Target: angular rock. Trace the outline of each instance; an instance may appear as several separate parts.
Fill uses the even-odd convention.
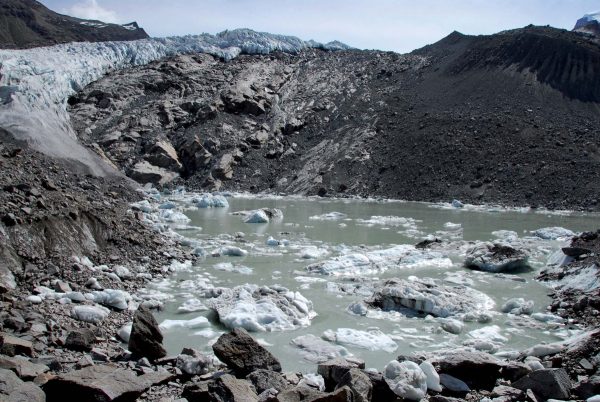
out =
[[[326,390],[333,390],[335,387],[350,370],[354,368],[361,369],[365,369],[365,363],[361,361],[352,361],[341,358],[335,358],[324,363],[318,364],[317,373],[322,376],[325,382]]]
[[[291,387],[289,383],[284,378],[281,373],[275,371],[260,369],[249,374],[246,378],[248,380],[253,384],[255,388],[257,393],[260,394],[269,389],[274,389],[280,392],[286,389]]]
[[[212,172],[214,177],[218,179],[224,180],[228,180],[232,179],[233,175],[233,166],[235,162],[233,155],[229,153],[222,156],[214,167]]]
[[[505,363],[486,353],[480,352],[472,352],[458,351],[443,354],[435,357],[431,361],[439,374],[444,373],[460,379],[465,382],[471,389],[477,389],[492,390],[495,385],[497,379],[501,377],[500,372],[503,367],[505,367]]]
[[[545,399],[569,399],[571,387],[572,385],[568,373],[563,369],[545,369],[543,370],[537,370],[530,373],[528,375],[513,383],[512,386],[523,391],[531,390],[537,395]]]
[[[210,400],[216,402],[258,402],[258,396],[251,384],[247,381],[238,379],[231,375],[225,374],[217,379],[217,380],[209,384],[209,388]]]
[[[166,356],[166,351],[162,345],[163,336],[155,319],[151,311],[146,307],[141,304],[134,316],[131,332],[129,339],[128,346],[129,350],[136,356],[141,357],[146,357],[152,360]]]
[[[315,398],[308,399],[308,401],[313,402],[354,402],[353,395],[354,395],[352,391],[349,387],[345,386],[330,393],[314,397]]]
[[[516,401],[523,400],[524,395],[524,391],[508,386],[503,385],[495,387],[492,391],[491,397],[500,397],[508,399],[506,400]]]
[[[46,396],[42,390],[38,386],[31,382],[24,382],[20,379],[19,379],[15,373],[9,370],[0,368],[0,400],[3,402],[46,402]]]
[[[44,386],[48,402],[64,402],[66,394],[72,401],[85,402],[104,402],[117,401],[121,402],[134,401],[145,391],[152,386],[164,383],[174,378],[174,375],[168,372],[154,372],[138,376],[133,371],[121,368],[117,366],[108,364],[87,367],[83,369],[62,374],[48,381]]]
[[[145,157],[145,159],[153,165],[160,168],[164,168],[173,171],[179,171],[182,167],[182,165],[175,149],[170,142],[164,140],[158,141],[155,145]]]
[[[600,376],[596,375],[597,376],[592,376],[588,378],[577,383],[573,388],[573,393],[577,396],[582,399],[586,399],[596,395],[600,394]]]
[[[304,385],[299,385],[293,388],[285,390],[279,393],[276,398],[274,402],[289,402],[310,401],[314,401],[318,398],[322,398],[325,394],[315,389],[315,388]]]
[[[128,172],[128,176],[142,184],[150,183],[158,185],[163,185],[172,181],[178,176],[178,174],[163,168],[153,165],[147,161],[143,161],[138,163]]]
[[[0,333],[0,353],[9,356],[23,355],[28,356],[33,356],[33,347],[32,342],[3,333]]]
[[[281,365],[277,359],[266,349],[255,341],[244,329],[237,328],[228,333],[221,335],[217,341],[212,347],[217,358],[223,362],[240,377],[245,377],[252,372],[259,369],[272,370],[270,371],[281,372]]]
[[[470,391],[470,387],[463,381],[453,376],[446,374],[440,374],[440,382],[442,386],[453,394],[465,395]]]
[[[199,382],[187,383],[184,387],[184,389],[181,395],[182,397],[186,398],[188,402],[202,402],[210,400],[209,387],[210,381],[201,381]]]
[[[368,402],[372,400],[373,385],[368,375],[365,374],[361,369],[351,368],[341,379],[335,388],[338,389],[347,386],[352,392],[354,402]]]
[[[94,333],[90,329],[86,328],[80,328],[82,329],[77,329],[70,332],[69,333],[65,341],[64,347],[71,350],[84,352],[88,352],[92,350],[96,337]]]
[[[45,365],[41,364],[32,363],[27,359],[19,356],[13,357],[0,356],[0,368],[10,370],[16,373],[18,377],[24,380],[32,380],[39,375],[48,371],[49,367]]]
[[[383,375],[384,374],[368,371],[366,373],[370,379],[373,386],[372,393],[372,401],[393,401],[398,398],[390,388]]]

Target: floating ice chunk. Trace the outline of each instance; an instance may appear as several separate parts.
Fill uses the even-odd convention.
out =
[[[347,309],[350,313],[355,315],[362,316],[366,316],[368,312],[368,308],[366,304],[363,302],[356,302],[351,304],[350,304]]]
[[[380,308],[385,311],[397,311],[405,308],[443,318],[454,316],[463,319],[470,315],[475,317],[485,313],[494,306],[493,300],[487,295],[469,287],[438,285],[429,281],[415,278],[414,280],[392,279],[384,282],[382,287],[377,287],[377,291],[366,301],[369,306]]]
[[[130,204],[133,209],[141,211],[145,213],[150,213],[154,210],[152,206],[148,200],[143,200],[138,202]]]
[[[365,275],[372,274],[381,273],[394,268],[426,266],[432,265],[440,267],[448,267],[452,266],[452,261],[440,253],[426,250],[419,250],[411,245],[399,245],[388,249],[376,250],[364,253],[352,253],[334,257],[330,259],[312,264],[306,267],[307,271],[324,275],[347,276]]]
[[[126,324],[125,324],[118,330],[117,335],[119,339],[126,343],[130,342],[129,341],[130,336],[132,328],[132,323],[128,323]]]
[[[169,330],[175,328],[187,328],[192,329],[209,327],[210,324],[207,318],[203,316],[199,316],[189,320],[174,320],[168,319],[163,321],[159,326],[162,330]]]
[[[334,211],[332,212],[327,213],[320,215],[315,215],[308,218],[311,220],[320,220],[324,221],[339,220],[347,218],[347,214],[339,212]]]
[[[216,270],[228,272],[232,272],[246,275],[250,275],[253,273],[253,269],[249,267],[245,266],[237,265],[227,262],[223,262],[225,263],[220,263],[216,264],[213,266]]]
[[[508,230],[497,230],[499,231],[494,231],[493,230],[492,235],[499,239],[506,242],[513,242],[517,241],[519,237],[517,232]]]
[[[246,223],[269,223],[269,218],[266,212],[262,210],[255,210],[257,211],[253,211],[248,215],[244,221]]]
[[[208,310],[208,306],[207,308],[200,300],[196,298],[192,298],[185,301],[177,310],[180,313],[188,313],[193,312],[204,311]]]
[[[270,246],[274,246],[275,247],[280,245],[281,244],[280,241],[279,241],[275,239],[271,236],[267,239],[266,244],[266,245]]]
[[[531,233],[535,236],[545,240],[549,240],[568,239],[576,235],[573,231],[560,227],[548,227],[546,228],[541,228],[534,231]]]
[[[313,335],[309,334],[294,338],[290,343],[302,350],[300,352],[304,359],[314,363],[320,363],[340,357],[351,357],[352,355],[346,348],[340,345],[336,345],[319,338]]]
[[[110,314],[110,310],[104,307],[100,306],[93,306],[86,305],[82,306],[78,306],[74,307],[71,311],[71,316],[76,319],[82,321],[96,324],[100,322]]]
[[[340,328],[336,331],[328,330],[323,333],[323,338],[329,341],[345,345],[374,351],[381,350],[391,353],[395,351],[399,346],[393,340],[378,329],[374,328],[364,331],[348,328]]]
[[[489,341],[497,343],[505,343],[509,339],[501,334],[501,329],[498,325],[493,325],[478,329],[468,332],[468,336],[472,338],[477,339]]]
[[[226,247],[222,247],[215,252],[213,252],[213,255],[233,256],[238,257],[242,257],[247,255],[248,253],[247,251],[235,246],[224,246]]]
[[[554,282],[550,282],[551,286],[565,290],[576,290],[584,292],[593,292],[600,288],[600,283],[599,268],[594,264],[584,267],[573,267],[569,269],[569,273],[559,280]]]
[[[552,343],[550,344],[539,344],[532,347],[524,351],[523,350],[523,354],[527,356],[531,356],[542,357],[559,353],[565,349],[565,345],[560,343]]]
[[[193,199],[193,203],[199,208],[225,208],[229,207],[229,203],[225,197],[221,195],[204,194],[197,198]]]
[[[157,208],[162,209],[174,209],[176,208],[176,204],[172,202],[168,201],[169,202],[165,202],[158,206],[160,207]]]
[[[440,321],[442,329],[446,331],[447,332],[454,334],[460,334],[464,328],[464,324],[460,321],[455,319],[449,318],[439,318],[438,320]]]
[[[523,298],[511,298],[502,306],[501,311],[504,313],[508,313],[518,315],[524,315],[522,314],[528,315],[532,314],[534,305],[534,301],[527,301]]]
[[[566,320],[565,319],[559,316],[553,314],[545,313],[533,313],[535,314],[531,314],[531,317],[538,321],[542,322],[551,323],[562,323]]]
[[[128,308],[128,302],[132,300],[131,295],[125,291],[113,289],[107,289],[102,291],[95,291],[90,294],[92,300],[100,304],[119,310],[124,310]]]
[[[524,251],[516,249],[506,244],[485,242],[479,244],[468,250],[464,264],[468,268],[495,273],[502,272],[506,272],[525,269],[530,269],[527,256]]]
[[[384,377],[391,390],[397,395],[405,399],[419,401],[425,397],[427,390],[427,376],[423,371],[416,363],[409,361],[400,362],[396,361],[392,361],[384,368]]]
[[[444,228],[451,230],[457,230],[462,228],[462,224],[458,223],[447,222],[444,224]]]
[[[191,219],[181,212],[175,210],[169,209],[162,209],[164,210],[160,210],[159,217],[163,220],[167,222],[178,223],[187,223],[191,221]]]
[[[217,312],[219,319],[227,328],[235,328],[240,327],[250,331],[278,331],[291,330],[310,325],[310,321],[316,316],[311,302],[298,292],[294,292],[282,287],[259,287],[255,285],[242,285],[232,289],[224,288],[217,298],[210,299],[206,302],[207,306]]]
[[[452,207],[457,208],[463,208],[464,206],[464,205],[461,201],[454,199],[451,203]]]
[[[301,258],[306,259],[317,259],[325,256],[329,254],[328,250],[316,247],[307,247],[309,248],[302,249],[298,254]]]
[[[181,262],[177,260],[172,260],[169,266],[162,267],[164,271],[165,270],[168,272],[184,272],[191,271],[192,266],[192,262],[188,260]]]
[[[427,389],[437,392],[442,392],[442,388],[440,382],[440,378],[437,372],[432,364],[427,361],[423,361],[419,366],[425,375],[426,379]]]
[[[408,218],[395,216],[371,216],[369,220],[359,219],[355,220],[359,225],[372,226],[377,225],[393,227],[403,227],[409,229],[416,229],[419,221],[412,218]]]

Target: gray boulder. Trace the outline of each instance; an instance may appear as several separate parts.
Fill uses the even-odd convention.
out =
[[[274,389],[279,392],[291,387],[290,384],[285,380],[281,373],[275,371],[260,369],[249,374],[246,378],[248,380],[253,384],[258,394],[262,394],[265,390]]]
[[[85,328],[80,328],[82,329],[77,329],[70,332],[69,333],[65,341],[65,348],[76,351],[87,352],[91,351],[93,347],[96,337],[93,332],[89,329]]]
[[[19,356],[14,357],[0,356],[0,368],[10,370],[14,372],[20,378],[24,380],[32,380],[39,375],[48,371],[49,371],[49,367],[43,364],[32,363],[26,358]]]
[[[138,376],[132,371],[110,364],[105,365],[96,365],[62,374],[49,380],[44,386],[48,402],[64,402],[67,395],[69,400],[81,402],[107,402],[116,401],[123,402],[134,401],[151,386],[164,383],[173,379],[174,375],[166,371],[154,372]]]
[[[20,379],[19,379],[15,373],[9,370],[0,368],[0,400],[4,402],[46,402],[46,396],[42,390],[36,385],[30,382],[24,382]]]
[[[496,384],[496,380],[501,377],[501,371],[506,365],[504,362],[484,352],[474,352],[459,351],[437,354],[431,361],[439,374],[443,373],[460,379],[466,383],[471,389],[477,389],[492,390]]]
[[[132,169],[129,169],[128,176],[142,184],[150,183],[158,185],[163,185],[172,181],[178,176],[178,174],[163,168],[153,165],[147,161],[142,161],[135,164]]]
[[[33,347],[32,342],[27,340],[12,336],[8,334],[4,333],[0,333],[0,353],[9,356],[23,355],[28,356],[33,356]]]
[[[336,386],[349,371],[354,368],[361,369],[365,369],[365,363],[361,361],[352,361],[341,358],[336,358],[323,363],[319,364],[317,369],[317,373],[322,376],[325,382],[326,390],[333,390]]]
[[[368,402],[372,400],[373,385],[368,375],[365,374],[362,370],[355,368],[351,368],[342,378],[335,388],[338,389],[346,386],[352,391],[354,402]]]
[[[438,376],[440,376],[440,382],[443,387],[454,394],[467,394],[470,390],[469,386],[463,381],[457,378],[447,374],[442,373]]]
[[[568,375],[564,369],[544,369],[534,371],[512,384],[513,387],[524,391],[531,390],[537,395],[545,399],[555,399],[564,400],[569,399],[572,384]]]
[[[272,370],[270,371],[281,372],[281,365],[277,359],[266,349],[255,341],[244,329],[237,328],[228,333],[221,335],[212,348],[217,358],[226,364],[229,368],[233,370],[237,376],[245,377],[252,372],[259,369]]]
[[[238,379],[231,375],[225,374],[217,379],[217,380],[209,384],[209,391],[210,401],[219,402],[258,402],[258,396],[251,384],[247,381]]]
[[[146,357],[153,360],[166,356],[166,351],[162,345],[163,336],[155,319],[150,310],[141,304],[134,316],[128,347],[134,356],[142,357]]]

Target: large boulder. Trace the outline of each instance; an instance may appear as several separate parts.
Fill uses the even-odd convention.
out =
[[[4,402],[46,402],[46,396],[42,390],[36,385],[30,382],[25,382],[18,378],[16,374],[9,370],[0,368],[0,400]]]
[[[32,342],[27,340],[23,339],[3,333],[0,333],[0,353],[9,356],[23,355],[28,356],[33,356],[33,346]]]
[[[353,368],[361,369],[365,369],[365,363],[361,361],[348,360],[343,358],[335,358],[318,365],[317,373],[323,377],[325,384],[327,390],[333,390],[337,384],[341,382],[342,378]]]
[[[81,328],[69,332],[65,341],[65,348],[76,351],[91,351],[96,338],[95,334],[89,329],[85,328]]]
[[[258,394],[260,394],[265,391],[269,389],[274,389],[280,392],[288,388],[290,388],[290,384],[284,378],[281,373],[269,370],[259,369],[249,374],[246,378],[248,380],[253,384]]]
[[[26,358],[19,356],[13,357],[1,356],[0,354],[0,368],[10,370],[14,372],[20,378],[24,380],[32,380],[39,375],[48,371],[49,367],[43,364],[32,363]]]
[[[164,185],[174,180],[178,175],[178,174],[169,170],[153,165],[147,161],[142,161],[137,163],[129,170],[128,175],[129,177],[142,184],[151,183],[157,185]]]
[[[239,376],[244,377],[256,370],[261,369],[269,370],[277,372],[281,372],[281,364],[271,353],[252,338],[244,329],[237,328],[229,333],[221,335],[212,348],[217,358],[223,362]]]
[[[463,381],[472,389],[477,389],[492,390],[496,384],[496,380],[501,377],[501,371],[507,364],[489,354],[481,352],[456,351],[436,355],[430,360],[439,374],[446,374],[455,377]]]
[[[173,171],[179,171],[182,167],[182,165],[175,149],[168,141],[163,140],[156,143],[145,157],[146,160],[155,166]]]
[[[215,178],[223,180],[228,180],[232,179],[233,175],[233,167],[235,160],[232,154],[226,153],[221,157],[213,168],[212,173]]]
[[[524,391],[531,390],[537,395],[541,397],[545,400],[552,399],[566,400],[570,398],[571,382],[569,376],[564,369],[545,369],[534,371],[512,384],[513,387]]]
[[[352,392],[354,402],[371,402],[373,390],[373,385],[368,375],[361,370],[356,368],[351,368],[342,378],[335,388],[338,389],[347,386]]]
[[[522,270],[527,270],[531,268],[528,262],[528,256],[521,250],[516,249],[508,245],[499,243],[483,243],[477,245],[469,250],[468,249],[464,264],[466,267],[471,269],[496,273],[503,272],[510,272]]]
[[[133,371],[121,368],[117,366],[108,364],[90,366],[83,369],[62,374],[49,380],[44,386],[48,402],[63,402],[67,399],[80,402],[106,402],[117,401],[121,402],[134,401],[151,386],[161,384],[174,378],[174,375],[166,371],[150,373],[138,376]]]
[[[162,345],[163,336],[155,319],[151,312],[147,307],[140,305],[134,316],[131,332],[128,345],[129,350],[136,356],[142,357],[146,357],[150,359],[157,359],[166,356],[167,353]]]
[[[217,402],[258,402],[258,396],[251,384],[247,381],[238,379],[231,375],[225,374],[212,383],[209,384],[209,389],[210,401]]]

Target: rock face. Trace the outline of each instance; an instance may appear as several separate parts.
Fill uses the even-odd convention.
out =
[[[129,349],[134,355],[151,359],[157,359],[166,356],[166,352],[162,345],[163,336],[154,317],[148,308],[140,305],[134,316],[131,332],[128,345]]]
[[[216,343],[212,347],[216,357],[223,362],[239,376],[244,377],[256,370],[261,369],[281,372],[281,365],[277,359],[267,350],[259,344],[243,329],[236,328],[229,333],[221,335]]]
[[[148,38],[147,33],[134,22],[123,26],[115,24],[110,24],[97,21],[89,21],[58,14],[50,10],[36,0],[4,0],[0,12],[0,17],[5,25],[0,34],[0,48],[23,48],[52,45],[58,43],[77,41],[88,41],[92,42],[105,41],[134,40]]]
[[[553,399],[566,400],[570,398],[571,382],[569,376],[564,369],[545,369],[543,370],[536,370],[512,384],[513,387],[524,391],[530,390],[544,399]]]
[[[46,383],[44,387],[48,402],[57,402],[64,401],[66,395],[73,400],[84,402],[134,401],[146,390],[152,386],[172,379],[173,375],[167,372],[155,372],[138,376],[132,371],[109,365],[96,365],[57,376]]]
[[[72,121],[83,143],[97,143],[119,168],[126,171],[149,154],[146,145],[166,136],[177,152],[185,168],[182,177],[193,187],[199,188],[214,179],[222,180],[224,190],[270,191],[316,195],[346,194],[447,202],[456,197],[464,202],[599,208],[592,201],[600,196],[599,163],[594,149],[585,156],[576,151],[584,144],[594,147],[599,141],[600,116],[589,105],[600,101],[600,48],[579,34],[550,28],[528,27],[494,35],[473,37],[457,33],[408,55],[371,51],[326,52],[308,49],[295,54],[249,55],[225,63],[209,55],[180,56],[128,71],[107,75],[71,99]],[[113,142],[101,143],[106,132],[122,131],[121,138]],[[475,109],[467,105],[474,99],[485,99],[490,92],[497,95]],[[93,93],[104,92],[111,103],[105,110]],[[569,179],[560,175],[562,163],[568,163],[573,174]],[[506,146],[489,156],[484,152],[500,143]],[[546,69],[543,62],[554,58],[558,61]],[[125,111],[115,118],[114,110]],[[162,118],[167,110],[172,119]]]
[[[258,402],[258,397],[251,384],[244,380],[240,380],[229,374],[225,374],[212,383],[210,383],[208,388],[211,401],[220,402]]]

